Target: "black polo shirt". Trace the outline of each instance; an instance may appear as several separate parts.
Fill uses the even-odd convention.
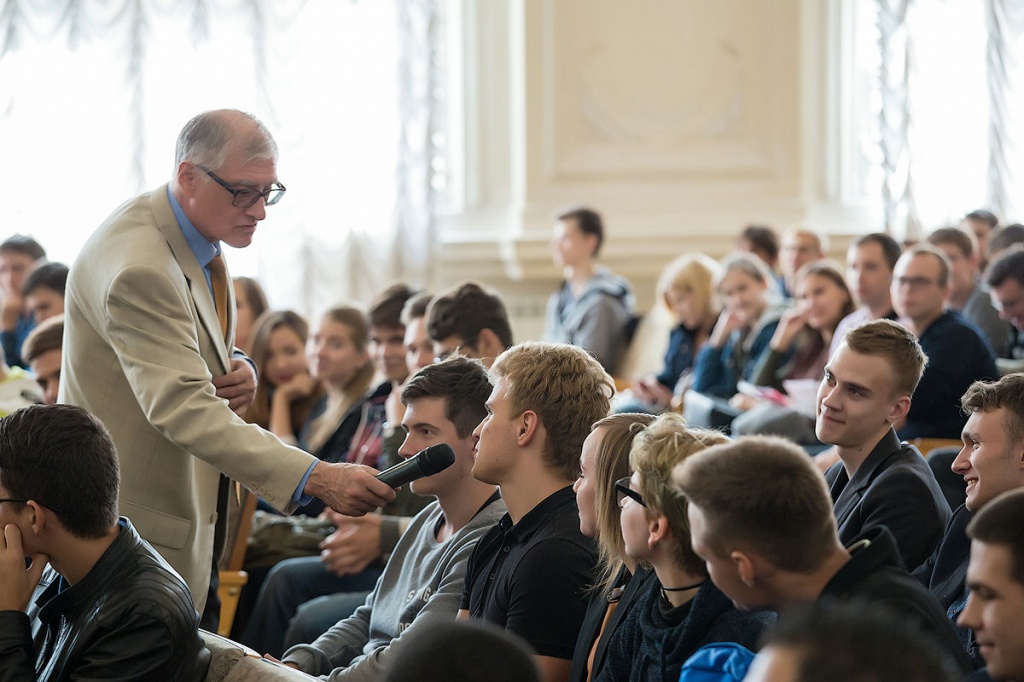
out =
[[[507,514],[480,540],[469,560],[461,607],[468,610],[470,617],[494,623],[524,638],[540,655],[571,660],[579,631],[587,609],[588,586],[593,580],[597,557],[595,543],[580,532],[578,509],[572,487],[566,487],[546,498],[514,525]]]

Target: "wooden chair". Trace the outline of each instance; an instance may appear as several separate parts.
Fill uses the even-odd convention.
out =
[[[932,438],[916,438],[909,441],[910,444],[915,446],[920,451],[923,456],[927,457],[930,452],[937,448],[955,447],[959,449],[962,445],[961,441],[956,439]]]
[[[229,540],[233,532],[233,541],[230,545],[230,554],[219,573],[219,584],[218,593],[221,603],[220,619],[217,634],[227,638],[231,630],[241,591],[248,579],[248,574],[242,569],[253,518],[258,502],[258,497],[245,489],[241,489],[242,500],[237,517],[237,523],[229,523]]]

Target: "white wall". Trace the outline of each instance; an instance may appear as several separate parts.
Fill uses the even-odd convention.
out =
[[[442,245],[438,287],[474,277],[500,289],[509,300],[519,340],[540,335],[543,301],[559,280],[547,248],[553,213],[568,203],[590,203],[604,214],[608,233],[603,262],[634,281],[642,310],[652,306],[654,283],[662,266],[683,251],[700,250],[718,257],[731,249],[735,235],[748,223],[761,222],[784,228],[809,220],[823,230],[839,234],[855,229],[859,215],[841,202],[838,149],[840,114],[831,88],[840,68],[834,44],[844,0],[451,0],[451,55],[462,60],[453,92],[461,93],[465,107],[453,113],[453,139],[464,184],[441,223]],[[832,252],[841,253],[846,241],[840,235]]]

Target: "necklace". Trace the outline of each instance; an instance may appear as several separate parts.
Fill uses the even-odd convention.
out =
[[[674,592],[685,591],[697,588],[704,584],[704,580],[699,582],[691,585],[679,587],[671,588],[663,586],[661,589],[666,592]]]

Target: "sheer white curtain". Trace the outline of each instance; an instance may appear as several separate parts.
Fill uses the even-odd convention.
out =
[[[0,17],[0,234],[32,233],[55,259],[70,263],[86,238],[121,201],[169,180],[173,171],[173,146],[178,130],[195,112],[227,106],[249,111],[266,122],[280,146],[279,178],[289,189],[284,201],[270,209],[251,248],[227,254],[234,274],[254,274],[264,283],[274,307],[292,307],[308,314],[341,299],[364,300],[399,275],[418,282],[426,279],[433,235],[433,196],[430,169],[439,144],[429,123],[439,115],[436,51],[441,29],[433,3],[415,0],[196,0],[169,2],[126,0],[4,0]]]
[[[874,27],[859,26],[855,55],[861,73],[874,73],[875,91],[861,101],[873,111],[883,176],[881,197],[889,230],[896,236],[916,238],[938,226],[957,222],[965,213],[978,208],[992,209],[1005,223],[1024,219],[1024,197],[1020,190],[1024,177],[1024,68],[1024,5],[1017,0],[982,0],[978,2],[927,0],[856,0],[871,7],[875,13],[858,13],[859,21],[874,21]]]

